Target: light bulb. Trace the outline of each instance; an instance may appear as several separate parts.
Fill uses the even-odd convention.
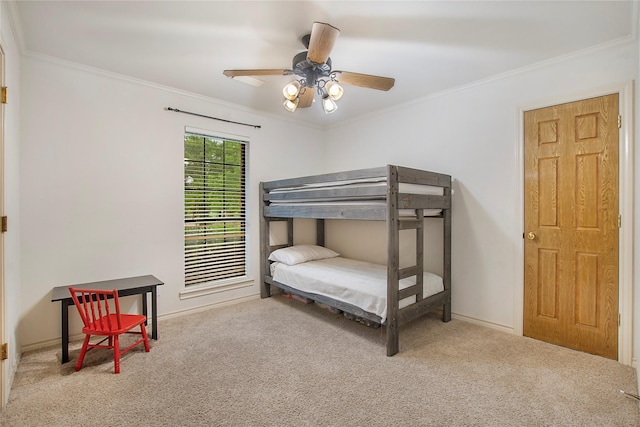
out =
[[[283,94],[285,98],[292,101],[297,98],[298,95],[300,91],[301,87],[300,83],[297,81],[293,81],[284,86],[283,90]]]
[[[326,85],[326,91],[329,96],[335,101],[339,100],[342,96],[344,92],[344,89],[337,82],[333,81],[329,81]]]

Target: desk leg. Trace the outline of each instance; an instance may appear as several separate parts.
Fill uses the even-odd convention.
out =
[[[152,306],[152,339],[156,340],[158,339],[157,326],[157,286],[153,286],[152,289],[152,302],[151,300]]]
[[[146,318],[148,314],[147,305],[147,292],[143,292],[141,295],[142,303],[142,313]],[[146,322],[145,320],[145,326],[148,324],[147,320]]]
[[[68,312],[69,302],[64,299],[61,303],[62,336],[62,363],[67,363],[69,360],[69,348],[68,350],[69,342],[69,335]]]

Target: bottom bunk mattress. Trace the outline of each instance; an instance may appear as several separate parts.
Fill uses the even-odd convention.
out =
[[[382,323],[386,323],[387,309],[387,266],[341,257],[333,257],[290,265],[279,262],[272,263],[271,270],[273,280],[298,290],[312,294],[321,295],[356,306],[381,318]],[[432,273],[424,272],[423,287],[423,297],[425,298],[443,291],[444,287],[442,278]],[[400,280],[400,290],[415,284],[415,276]],[[400,301],[399,307],[403,308],[415,302],[415,296],[410,296]]]

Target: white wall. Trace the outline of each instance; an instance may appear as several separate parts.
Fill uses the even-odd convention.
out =
[[[522,329],[522,258],[522,189],[519,116],[522,110],[580,99],[621,87],[638,76],[638,44],[635,40],[568,57],[436,96],[349,124],[329,130],[326,135],[327,163],[332,171],[395,164],[447,173],[454,178],[453,212],[452,307],[454,313],[483,321],[517,332]],[[377,258],[380,253],[370,249],[377,244],[365,231],[357,230],[357,245],[347,225],[343,225],[340,234],[331,242],[340,252],[352,252],[368,248],[359,258]],[[640,187],[636,183],[636,201]],[[636,284],[636,295],[640,292]]]
[[[50,302],[51,288],[55,286],[138,275],[153,274],[166,283],[159,290],[159,314],[167,314],[259,293],[258,283],[259,269],[258,185],[259,181],[319,172],[323,156],[322,133],[317,129],[301,127],[217,102],[35,56],[28,55],[22,63],[23,91],[23,122],[20,171],[22,187],[22,282],[20,340],[26,348],[48,342],[60,342],[59,304]],[[184,290],[183,264],[183,143],[185,126],[249,138],[248,203],[249,216],[250,276],[257,281],[252,286],[190,299],[179,299],[179,293]],[[263,126],[257,129],[166,111],[167,107]]]
[[[3,234],[4,254],[4,263],[3,267],[5,288],[3,306],[0,311],[4,309],[3,324],[4,330],[2,335],[9,348],[9,358],[2,362],[2,382],[4,402],[0,402],[0,406],[5,403],[9,395],[9,387],[19,359],[19,347],[17,343],[17,331],[20,315],[20,291],[21,287],[20,266],[20,237],[19,162],[19,146],[20,134],[19,129],[20,115],[21,57],[9,21],[5,2],[1,2],[0,41],[5,57],[4,80],[3,85],[8,87],[8,103],[4,107],[4,129],[2,175],[4,199],[4,215],[8,216],[8,232]]]

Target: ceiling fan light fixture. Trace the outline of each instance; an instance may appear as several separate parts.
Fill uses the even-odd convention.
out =
[[[322,105],[323,109],[326,114],[330,114],[336,111],[338,107],[336,103],[329,95],[325,93],[323,96],[322,101]]]
[[[328,95],[335,101],[339,100],[343,95],[344,91],[343,87],[340,85],[335,81],[330,81],[326,84],[325,88]]]
[[[294,112],[296,109],[299,103],[299,98],[296,98],[292,100],[288,99],[285,99],[283,106],[286,110],[290,112]]]
[[[395,85],[395,79],[391,78],[345,71],[333,71],[330,54],[340,33],[339,29],[327,23],[319,22],[314,22],[310,33],[302,37],[302,43],[307,50],[295,54],[291,63],[291,69],[232,69],[223,71],[224,75],[233,79],[251,76],[289,76],[295,80],[288,83],[282,88],[283,95],[285,99],[283,105],[286,110],[293,112],[298,108],[303,109],[311,107],[315,101],[314,94],[317,93],[325,113],[331,115],[337,108],[336,102],[342,98],[344,93],[343,84],[353,85],[365,88],[387,91]]]
[[[297,81],[293,81],[285,85],[283,89],[283,94],[286,99],[291,101],[295,100],[298,96],[300,92],[301,88],[301,84]]]

